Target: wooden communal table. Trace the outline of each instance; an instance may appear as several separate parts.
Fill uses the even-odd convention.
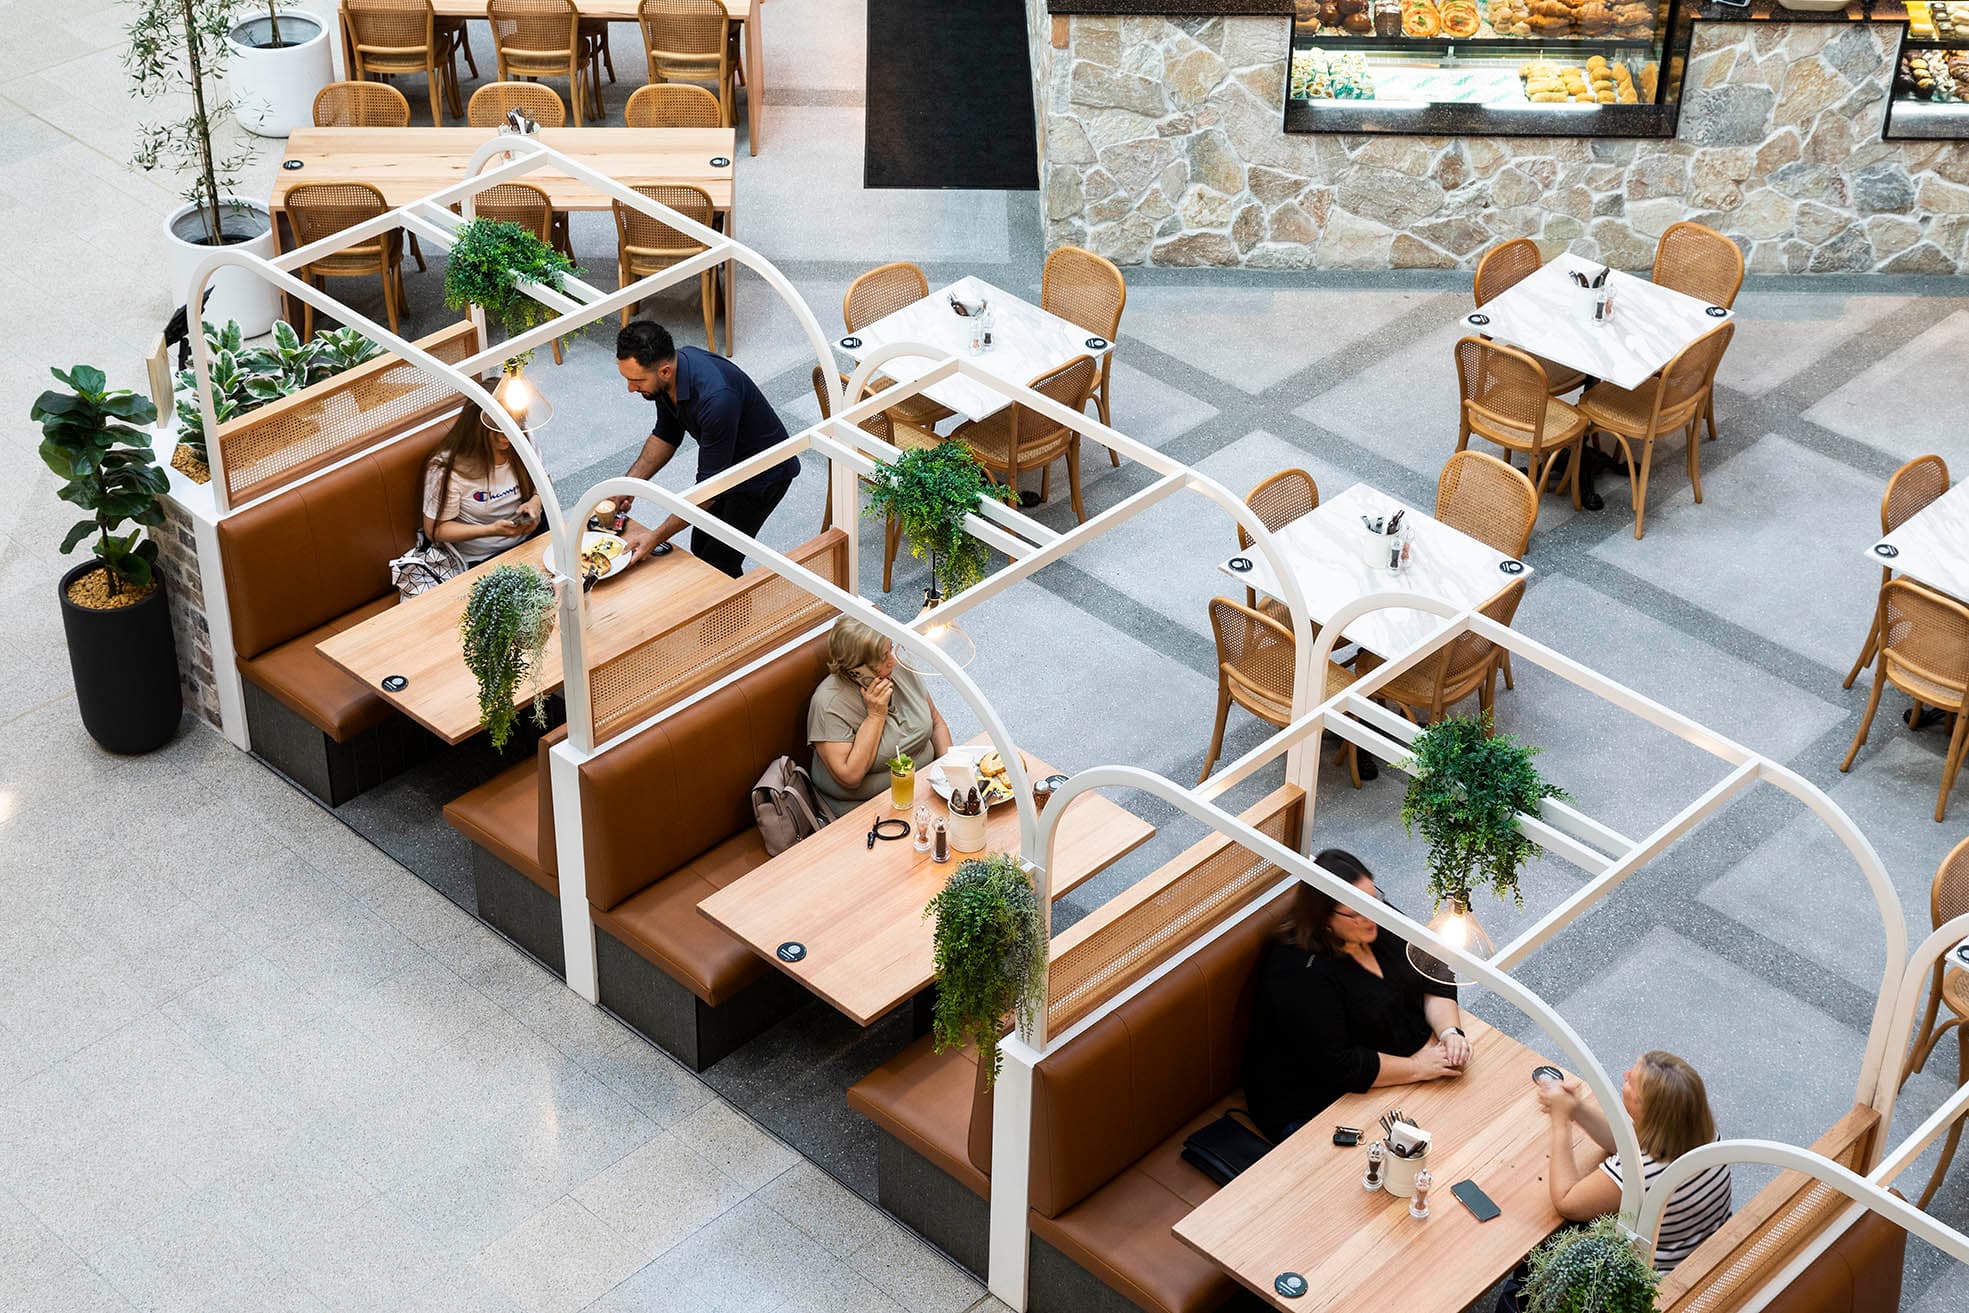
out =
[[[543,534],[415,598],[410,599],[316,645],[319,652],[424,727],[454,746],[476,734],[481,728],[477,683],[463,662],[460,623],[472,583],[498,565],[542,564],[550,538]],[[697,612],[734,583],[730,577],[679,548],[663,556],[649,558],[598,584],[587,598],[586,654],[591,667],[612,659],[663,628]],[[545,648],[538,685],[547,692],[561,688],[564,678],[558,633]],[[398,692],[385,688],[382,681],[395,674],[408,679]],[[523,681],[515,705],[531,700],[533,684]]]
[[[957,854],[944,866],[914,851],[911,840],[881,841],[870,850],[866,838],[875,820],[910,814],[894,812],[887,790],[698,904],[700,911],[859,1025],[867,1026],[933,984],[933,923],[924,909],[968,855]],[[1074,802],[1060,829],[1060,862],[1051,877],[1055,899],[1151,838],[1156,828],[1105,798],[1087,794]],[[986,852],[1017,851],[1020,833],[1016,808],[1006,802],[988,815]],[[949,815],[929,785],[926,766],[915,785],[934,818]],[[789,941],[805,946],[805,957],[789,963],[777,951]],[[1053,772],[1049,765],[1026,753],[1028,768],[1035,780]]]
[[[1550,1204],[1547,1182],[1549,1123],[1538,1107],[1530,1074],[1546,1058],[1467,1015],[1462,1023],[1474,1046],[1473,1062],[1463,1077],[1345,1095],[1172,1228],[1178,1238],[1223,1268],[1274,1307],[1298,1313],[1332,1310],[1350,1313],[1456,1313],[1487,1290],[1564,1220]],[[1375,1129],[1380,1114],[1398,1107],[1433,1135],[1430,1218],[1411,1219],[1407,1200],[1361,1189],[1365,1151],[1332,1145],[1334,1124]],[[1480,1224],[1450,1193],[1451,1184],[1473,1179],[1502,1210],[1494,1220]],[[1290,1272],[1306,1279],[1305,1295],[1282,1297],[1274,1283]]]

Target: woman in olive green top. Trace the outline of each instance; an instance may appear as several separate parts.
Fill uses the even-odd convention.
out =
[[[839,816],[889,787],[887,763],[901,751],[924,767],[950,749],[950,732],[918,674],[899,665],[891,642],[862,622],[843,615],[835,624],[829,637],[829,675],[821,681],[809,704],[808,737],[815,751],[811,775],[818,795],[833,815]]]

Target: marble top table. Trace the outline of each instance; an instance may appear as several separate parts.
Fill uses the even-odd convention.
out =
[[[1374,591],[1426,595],[1460,608],[1481,606],[1510,584],[1530,577],[1532,568],[1366,484],[1356,484],[1275,532],[1288,565],[1305,593],[1312,623],[1323,625],[1354,599]],[[1418,610],[1387,608],[1357,619],[1343,636],[1385,659],[1392,659],[1427,640],[1447,622],[1436,616]],[[1413,545],[1410,565],[1398,575],[1366,562],[1363,516],[1386,517],[1405,509],[1404,526],[1412,528]],[[1242,584],[1271,596],[1278,596],[1278,585],[1264,557],[1254,549],[1220,563],[1219,570]]]
[[[975,277],[968,276],[837,340],[839,348],[856,362],[881,347],[898,342],[916,342],[940,348],[970,360],[991,375],[1023,386],[1082,355],[1091,355],[1098,364],[1112,349],[1112,344],[1067,321]],[[981,420],[1011,404],[1005,396],[968,378],[952,377],[925,389],[926,396],[971,421]],[[954,295],[967,302],[989,301],[995,346],[976,356],[969,351],[971,321],[953,312],[949,300]],[[881,373],[904,384],[930,371],[937,362],[909,356],[884,362]]]
[[[1969,604],[1969,481],[1957,485],[1865,551],[1868,560]],[[1882,548],[1892,548],[1892,554],[1882,553]]]
[[[1604,265],[1564,252],[1463,319],[1466,326],[1488,337],[1625,388],[1638,388],[1696,339],[1731,319],[1730,311],[1616,269],[1606,283],[1614,293],[1611,319],[1596,324],[1581,311],[1587,295],[1567,275],[1571,269],[1595,276]]]

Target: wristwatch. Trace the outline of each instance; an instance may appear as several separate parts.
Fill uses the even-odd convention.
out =
[[[1467,1036],[1460,1026],[1452,1026],[1445,1028],[1436,1035],[1439,1040],[1447,1034],[1454,1033],[1467,1039]]]

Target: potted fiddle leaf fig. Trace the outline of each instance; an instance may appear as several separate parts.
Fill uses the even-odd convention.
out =
[[[243,5],[235,4],[246,16],[233,23],[225,36],[230,52],[228,79],[236,118],[249,132],[265,137],[285,137],[295,128],[312,124],[314,98],[334,78],[328,30],[324,22],[304,13],[287,12],[294,0],[250,0]]]
[[[1655,1291],[1660,1278],[1615,1217],[1606,1216],[1587,1227],[1566,1228],[1543,1243],[1529,1255],[1529,1275],[1522,1289],[1525,1313],[1655,1313]]]
[[[932,1023],[933,1042],[936,1052],[973,1042],[986,1069],[987,1088],[994,1082],[1001,1063],[997,1045],[1006,1016],[1013,1015],[1021,1034],[1028,1034],[1044,998],[1046,957],[1043,920],[1033,884],[1017,858],[1004,852],[963,862],[925,909],[925,916],[935,916],[933,941],[937,986]]]
[[[522,678],[533,678],[533,714],[536,725],[546,726],[545,696],[538,683],[538,673],[555,621],[555,592],[548,577],[529,565],[501,565],[477,580],[471,588],[460,625],[465,663],[478,682],[482,722],[496,751],[504,749],[516,718],[515,697]]]
[[[990,563],[990,549],[964,529],[964,516],[978,512],[985,496],[1016,504],[1016,495],[1010,488],[993,482],[963,442],[950,440],[925,449],[904,450],[895,460],[878,464],[870,480],[870,498],[863,514],[869,518],[885,518],[893,513],[909,543],[912,556],[930,561],[931,583],[926,604],[960,592],[982,579]]]
[[[168,742],[179,726],[182,698],[168,598],[155,567],[159,547],[144,532],[165,523],[160,499],[169,482],[155,463],[149,437],[139,426],[153,425],[158,414],[151,400],[126,390],[110,390],[101,370],[79,364],[69,371],[50,370],[66,390],[45,390],[32,405],[31,418],[43,428],[39,456],[64,483],[58,496],[89,514],[71,527],[60,548],[65,553],[90,540],[93,559],[66,571],[57,589],[78,706],[85,728],[105,749],[126,754],[146,753]]]

